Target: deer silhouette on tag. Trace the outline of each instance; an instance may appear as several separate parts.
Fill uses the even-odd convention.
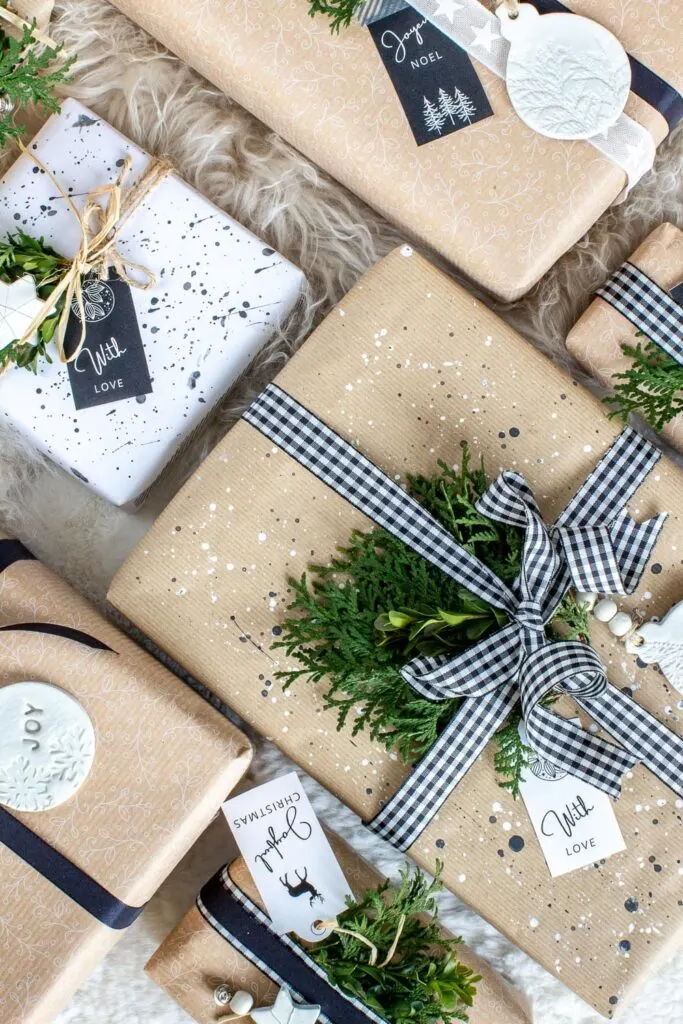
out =
[[[308,879],[307,868],[303,868],[303,875],[295,868],[295,874],[298,881],[293,885],[289,880],[287,874],[280,878],[280,882],[288,892],[291,897],[297,899],[305,895],[309,896],[309,904],[312,908],[316,902],[324,903],[325,899],[322,895]]]

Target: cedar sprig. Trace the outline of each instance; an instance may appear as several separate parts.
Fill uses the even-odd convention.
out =
[[[377,965],[369,965],[368,947],[356,937],[333,932],[317,946],[306,949],[310,956],[323,968],[332,984],[376,1011],[390,1024],[445,1024],[468,1020],[467,1009],[473,1005],[480,976],[457,959],[456,948],[462,939],[443,936],[438,921],[438,907],[434,896],[443,888],[440,878],[442,865],[437,863],[436,876],[432,882],[418,869],[402,871],[400,884],[394,888],[387,882],[365,892],[359,899],[347,898],[347,909],[336,917],[340,926],[369,940],[378,950]],[[405,919],[395,953],[389,962],[382,966],[394,943],[402,918]]]
[[[46,299],[69,265],[68,261],[46,244],[42,238],[36,239],[20,230],[0,242],[0,280],[11,283],[25,276],[34,277],[38,298]],[[39,358],[43,357],[50,363],[50,356],[46,350],[54,335],[64,300],[63,296],[56,304],[53,313],[40,325],[33,343],[20,344],[17,338],[0,349],[0,373],[12,364],[36,372]]]
[[[25,108],[31,105],[37,105],[47,114],[60,111],[59,101],[55,93],[56,87],[70,81],[69,72],[75,58],[64,59],[62,46],[43,45],[35,36],[36,20],[24,27],[20,36],[15,37],[0,30],[0,97],[6,98],[15,108]],[[9,139],[21,137],[25,129],[14,121],[13,110],[0,116],[0,147]]]
[[[452,718],[460,704],[457,697],[435,703],[419,695],[401,676],[400,669],[416,654],[454,654],[504,625],[506,617],[380,528],[364,533],[357,530],[327,566],[314,565],[300,580],[289,579],[292,597],[277,646],[298,661],[300,667],[277,674],[287,688],[304,677],[315,684],[325,681],[324,706],[336,710],[339,731],[349,725],[354,736],[363,731],[411,765],[429,749]],[[509,584],[515,579],[520,567],[523,537],[519,529],[489,520],[474,506],[489,484],[483,465],[472,469],[468,449],[464,449],[458,472],[440,461],[438,474],[408,478],[408,490],[467,549]],[[566,596],[547,630],[552,638],[575,639],[588,636],[588,618],[572,597]],[[501,781],[513,792],[519,784],[526,759],[517,756],[511,773],[511,759],[501,762]]]
[[[358,10],[366,0],[309,0],[309,13],[311,17],[321,14],[330,18],[330,28],[333,33],[338,33],[341,29],[349,26]]]
[[[660,431],[683,410],[683,365],[652,341],[631,346],[625,343],[622,347],[624,354],[632,359],[632,364],[628,369],[614,375],[614,394],[605,398],[605,402],[612,407],[610,418],[617,417],[627,420],[631,413],[640,413],[655,430]]]

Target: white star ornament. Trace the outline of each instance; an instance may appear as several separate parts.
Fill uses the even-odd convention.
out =
[[[32,277],[26,276],[12,283],[0,282],[0,349],[16,340],[20,339],[44,304],[37,296],[35,283]]]
[[[251,1016],[255,1024],[315,1024],[319,1017],[321,1010],[320,1006],[297,1004],[293,1002],[291,994],[287,988],[283,987],[278,994],[275,1003],[270,1007],[251,1010]]]

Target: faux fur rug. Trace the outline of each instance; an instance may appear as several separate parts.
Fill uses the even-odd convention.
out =
[[[114,571],[182,481],[234,419],[249,398],[277,370],[315,324],[367,268],[402,239],[394,229],[162,48],[102,0],[62,0],[53,34],[78,56],[73,94],[149,150],[170,155],[183,177],[303,268],[311,291],[285,336],[276,338],[171,476],[160,483],[144,511],[133,517],[108,505],[40,457],[6,428],[0,428],[0,520],[48,563],[100,603]],[[656,168],[624,204],[608,212],[525,300],[502,312],[529,340],[582,379],[566,355],[562,341],[596,285],[662,220],[683,221],[681,165],[683,134],[681,130],[663,148]],[[146,913],[74,998],[59,1024],[180,1024],[190,1019],[142,974],[144,962],[189,905],[199,884],[230,855],[227,830],[217,821],[161,890]],[[602,1019],[454,897],[444,898],[445,922],[528,994],[537,1024],[588,1024]],[[623,1024],[673,1024],[683,1018],[683,955],[651,979],[641,995],[620,1017]],[[388,874],[396,874],[402,858],[361,828],[356,819],[312,781],[309,790],[321,816],[343,830],[355,847]],[[258,781],[289,768],[282,755],[260,740],[253,775]]]

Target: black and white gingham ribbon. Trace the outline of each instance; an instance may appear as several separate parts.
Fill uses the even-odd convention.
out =
[[[418,693],[434,701],[459,696],[462,702],[452,720],[401,787],[370,824],[370,828],[402,850],[411,846],[485,747],[520,697],[530,742],[538,754],[616,798],[624,772],[640,761],[679,795],[683,796],[683,741],[610,683],[594,649],[577,642],[549,642],[544,628],[571,585],[582,591],[629,594],[637,585],[667,515],[661,514],[639,525],[627,515],[624,508],[659,459],[661,453],[628,427],[616,440],[552,527],[546,527],[530,489],[519,473],[502,473],[480,500],[478,509],[490,517],[525,529],[521,574],[510,588],[501,582],[488,567],[463,549],[433,517],[366,458],[278,386],[270,385],[244,415],[244,419],[364,514],[478,596],[505,612],[510,621],[500,630],[455,657],[418,657],[404,667],[402,674]],[[569,693],[621,746],[615,746],[540,706],[548,692]]]
[[[672,296],[633,264],[626,262],[613,275],[604,286],[597,291],[598,295],[624,316],[637,328],[680,364],[683,364],[683,307]]]
[[[278,934],[270,919],[230,878],[229,869],[225,867],[206,883],[196,900],[198,910],[215,931],[279,987],[287,987],[300,1001],[321,1006],[319,1024],[386,1024],[385,1018],[363,1003],[332,985],[324,969],[290,936]]]

